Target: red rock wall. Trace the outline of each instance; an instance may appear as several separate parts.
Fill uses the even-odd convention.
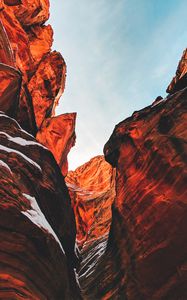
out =
[[[50,25],[43,24],[49,19],[49,0],[42,1],[38,0],[33,1],[25,0],[20,3],[19,1],[6,1],[2,2],[0,13],[0,68],[1,72],[0,76],[2,87],[0,94],[1,98],[1,110],[15,118],[24,129],[37,137],[41,143],[48,147],[49,145],[49,129],[44,127],[49,123],[49,119],[54,116],[55,108],[58,103],[60,98],[64,91],[66,75],[66,64],[61,54],[55,51],[51,51],[53,39],[53,31]],[[63,175],[66,175],[68,166],[67,159],[68,152],[73,144],[72,137],[75,133],[75,115],[72,122],[71,130],[67,125],[67,121],[64,117],[51,119],[51,123],[57,130],[58,140],[63,140],[65,136],[68,141],[68,147],[61,142],[62,147],[59,152],[52,143],[52,139],[50,142],[50,149],[53,153],[62,170]],[[60,123],[61,129],[59,126],[59,119]],[[58,124],[54,125],[55,121]]]
[[[71,206],[68,191],[59,168],[50,152],[36,141],[33,137],[22,130],[18,124],[12,119],[1,113],[0,118],[0,232],[1,240],[0,251],[0,299],[69,299],[79,299],[79,295],[73,270],[77,263],[77,258],[74,252],[76,231],[74,215]]]
[[[69,189],[76,220],[77,230],[77,242],[81,248],[86,242],[92,243],[96,240],[108,234],[109,232],[111,221],[111,206],[114,200],[115,196],[115,171],[105,160],[103,156],[96,156],[90,160],[90,161],[79,167],[74,171],[69,172],[66,178],[66,182]]]
[[[116,170],[116,196],[112,208],[112,223],[106,248],[103,240],[99,241],[82,253],[83,259],[79,273],[79,279],[84,299],[101,299],[158,300],[165,299],[170,300],[187,299],[187,243],[186,239],[187,221],[187,197],[186,186],[187,178],[186,174],[187,152],[187,87],[163,99],[159,98],[151,105],[137,112],[117,125],[104,148],[105,158]]]
[[[122,272],[121,280],[116,284],[118,293],[122,295],[127,295],[127,299],[185,299],[187,295],[187,275],[186,264],[187,252],[186,231],[187,226],[186,159],[187,117],[186,105],[187,97],[187,89],[172,95],[155,106],[151,106],[133,114],[133,116],[117,125],[109,141],[105,146],[105,156],[107,161],[117,168],[117,176],[116,189],[117,195],[113,210],[113,218],[109,242],[116,250],[116,259],[121,262],[120,268]]]
[[[80,293],[74,270],[78,262],[78,258],[75,252],[75,241],[76,231],[75,220],[68,191],[62,175],[66,175],[68,167],[67,158],[68,153],[75,142],[75,122],[76,114],[68,114],[55,117],[54,110],[64,90],[66,73],[66,66],[61,54],[55,51],[51,52],[53,33],[51,26],[43,24],[49,18],[49,2],[40,0],[33,1],[25,0],[7,0],[0,2],[0,78],[1,82],[0,101],[0,111],[5,112],[0,114],[0,299],[80,299]],[[37,135],[38,141],[33,137]]]

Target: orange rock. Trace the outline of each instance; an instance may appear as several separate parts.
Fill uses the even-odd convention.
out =
[[[5,10],[0,11],[0,16],[2,24],[6,31],[6,33],[8,37],[11,48],[14,54],[15,64],[16,62],[16,67],[22,72],[24,81],[27,82],[29,74],[32,72],[33,68],[33,58],[32,58],[29,46],[29,40],[27,36],[27,35],[17,19],[14,14],[14,9],[15,8],[6,6]],[[11,65],[11,62],[7,63]]]
[[[22,78],[20,72],[14,68],[0,63],[0,80],[1,84],[0,95],[0,110],[4,112],[10,116],[15,117],[17,116],[17,112],[19,103],[19,94],[20,94]]]
[[[49,0],[22,0],[21,2],[21,6],[20,4],[16,10],[15,8],[15,14],[20,22],[23,26],[30,26],[36,24],[42,24],[49,19]],[[11,0],[7,1],[10,2],[10,1]]]
[[[74,250],[75,246],[75,221],[67,188],[59,168],[50,152],[40,144],[30,135],[21,129],[17,122],[3,114],[0,114],[0,228],[0,299],[18,299],[17,296],[20,295],[26,299],[79,299],[73,268],[75,267],[77,260]]]
[[[187,225],[187,202],[185,164],[187,128],[187,113],[186,109],[187,87],[183,90],[178,92],[156,105],[150,106],[136,113],[116,126],[111,138],[105,146],[105,157],[116,169],[117,173],[116,186],[116,199],[113,210],[112,225],[109,241],[108,255],[112,261],[110,271],[113,275],[109,274],[108,285],[111,279],[120,275],[120,280],[112,286],[113,298],[118,294],[131,300],[138,299],[186,299],[187,295],[186,285],[187,281],[187,274],[185,262],[187,255],[186,231]],[[119,260],[121,267],[116,267]]]
[[[1,63],[14,67],[16,66],[15,61],[15,59],[13,51],[11,47],[11,45],[5,29],[0,19],[0,63]]]
[[[46,55],[46,54],[50,53],[53,40],[53,31],[51,26],[50,25],[44,26],[46,25],[40,26],[37,25],[32,27],[27,31],[29,42],[29,46],[30,50],[33,60],[34,65],[36,71],[36,68],[41,61]]]
[[[74,171],[69,172],[66,178],[66,182],[69,189],[76,220],[77,232],[77,241],[81,247],[86,242],[92,242],[97,239],[103,236],[108,234],[110,226],[111,220],[111,206],[114,200],[115,194],[115,170],[105,161],[103,156],[97,156],[92,159],[87,163],[78,168]]]
[[[70,150],[75,144],[75,129],[76,113],[69,113],[46,119],[43,123],[42,126],[38,132],[36,137],[38,141],[49,149],[53,154],[61,170],[63,175],[66,176],[68,171],[68,165],[67,156]]]
[[[66,66],[64,61],[60,53],[54,51],[44,58],[41,62],[36,72],[28,84],[28,88],[32,97],[36,121],[36,122],[39,129],[45,118],[47,118],[51,116],[53,109],[53,107],[56,103],[56,98],[59,98],[62,93],[63,93],[65,86],[66,70]]]
[[[83,258],[79,272],[79,280],[84,299],[123,299],[134,300],[187,299],[187,270],[186,266],[187,250],[186,231],[187,225],[186,159],[187,147],[187,112],[186,108],[187,94],[187,83],[186,87],[165,99],[157,98],[153,104],[137,112],[117,125],[104,148],[105,158],[116,170],[116,197],[112,206],[112,221],[107,246],[105,240],[97,240],[91,246],[83,247],[81,253]]]

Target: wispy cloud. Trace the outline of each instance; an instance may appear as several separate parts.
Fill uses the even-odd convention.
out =
[[[115,124],[127,117],[134,111],[148,105],[157,95],[165,93],[165,89],[175,71],[177,63],[183,50],[186,46],[187,34],[185,30],[186,24],[186,1],[167,0],[163,1],[131,0],[96,0],[92,1],[80,0],[57,1],[51,0],[51,20],[55,33],[55,41],[54,48],[62,52],[67,63],[68,71],[66,90],[58,109],[58,113],[73,111],[78,111],[77,126],[77,144],[70,154],[70,168],[74,168],[95,155],[102,153],[102,148],[112,132]]]

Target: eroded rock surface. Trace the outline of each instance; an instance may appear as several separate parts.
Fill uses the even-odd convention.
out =
[[[120,280],[114,284],[115,294],[124,295],[129,299],[185,299],[187,295],[187,271],[186,267],[187,251],[186,233],[187,221],[186,167],[187,109],[187,88],[162,101],[157,105],[148,107],[136,113],[131,117],[117,125],[109,141],[105,146],[105,159],[117,168],[116,190],[117,194],[113,209],[113,218],[109,241],[109,252],[115,249],[113,268],[115,276],[120,275]],[[120,269],[116,268],[120,260]]]
[[[16,118],[24,129],[35,135],[45,119],[52,116],[65,87],[66,69],[66,65],[63,58],[60,53],[51,50],[53,39],[53,31],[50,25],[44,25],[49,16],[49,0],[36,1],[24,0],[20,5],[20,1],[6,1],[0,11],[0,30],[1,34],[0,41],[0,63],[13,67],[22,73],[22,82],[21,95],[17,106],[18,114]],[[6,81],[1,73],[3,90],[10,89]],[[13,79],[10,76],[9,80]]]
[[[76,113],[69,113],[46,119],[43,124],[41,128],[37,134],[37,140],[42,144],[46,146],[53,154],[61,170],[63,175],[66,176],[68,171],[68,163],[67,156],[71,148],[74,146],[76,137],[75,134],[75,129]]]
[[[48,20],[49,14],[49,0],[38,0],[34,1],[26,0],[22,1],[3,1],[0,13],[0,67],[1,91],[0,110],[17,120],[23,129],[35,136],[52,151],[62,171],[63,175],[67,174],[68,168],[67,155],[74,143],[75,135],[74,131],[75,123],[75,117],[71,118],[68,124],[67,119],[62,122],[62,117],[54,117],[55,113],[55,109],[65,89],[66,71],[66,65],[62,56],[59,52],[51,50],[53,39],[53,31],[51,26],[43,24]],[[58,148],[55,151],[53,142],[58,138]],[[55,139],[51,135],[52,127],[55,128]]]
[[[112,208],[112,222],[108,240],[98,239],[91,248],[86,248],[82,250],[83,259],[79,273],[79,278],[84,299],[100,299],[157,300],[166,299],[170,300],[187,299],[187,243],[186,239],[187,217],[187,195],[186,188],[187,176],[186,171],[187,155],[187,87],[164,99],[160,97],[151,105],[137,112],[116,126],[112,135],[104,148],[105,158],[116,170],[116,196]]]
[[[178,65],[175,77],[172,80],[170,84],[167,89],[167,92],[171,94],[175,93],[175,92],[180,90],[186,87],[187,85],[187,50],[186,48],[183,53],[182,57]]]
[[[64,90],[66,73],[66,65],[60,53],[51,50],[53,38],[52,26],[43,24],[49,17],[49,2],[44,0],[35,1],[25,0],[21,1],[15,0],[0,1],[0,78],[1,82],[0,101],[0,149],[0,299],[80,299],[80,294],[75,272],[78,260],[75,250],[75,244],[76,228],[74,215],[68,191],[62,173],[68,172],[67,155],[75,139],[75,114],[70,114],[69,123],[64,116],[54,117],[54,110]],[[52,150],[53,154],[35,139],[36,134],[43,144]]]
[[[115,194],[115,171],[105,160],[103,156],[96,156],[88,162],[83,165],[79,167],[74,171],[70,171],[66,177],[66,181],[70,194],[73,208],[75,213],[77,228],[77,242],[81,247],[86,242],[92,242],[97,239],[109,233],[109,231],[111,220],[111,206],[114,200]]]
[[[0,250],[0,276],[1,282],[0,299],[21,299],[22,297],[32,299],[71,299],[72,295],[77,299],[76,290],[76,286],[73,269],[76,265],[77,259],[74,252],[76,231],[75,226],[75,221],[67,188],[60,170],[51,153],[31,136],[21,129],[19,125],[12,119],[3,114],[0,114],[0,206],[1,213],[0,224],[1,245]]]
[[[107,241],[110,228],[112,215],[111,211],[111,207],[115,197],[115,169],[110,166],[105,160],[103,156],[97,156],[78,168],[74,171],[70,171],[66,177],[66,181],[70,194],[76,220],[77,234],[77,241],[81,255],[81,262],[77,271],[81,289],[81,294],[83,299],[87,299],[87,291],[91,292],[92,285],[89,280],[91,275],[94,271],[106,249]],[[97,279],[94,284],[98,284]]]

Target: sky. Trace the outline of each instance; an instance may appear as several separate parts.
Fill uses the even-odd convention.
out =
[[[51,0],[51,16],[49,22],[54,30],[54,40],[53,49],[62,53],[67,65],[67,75],[66,88],[56,112],[58,114],[69,112],[77,112],[76,133],[77,137],[75,147],[72,148],[68,157],[69,163],[69,169],[73,170],[95,156],[103,153],[103,148],[110,136],[116,124],[128,117],[135,111],[151,104],[158,95],[165,96],[165,90],[175,73],[178,62],[186,45],[187,38],[186,23],[187,0],[81,0]]]

